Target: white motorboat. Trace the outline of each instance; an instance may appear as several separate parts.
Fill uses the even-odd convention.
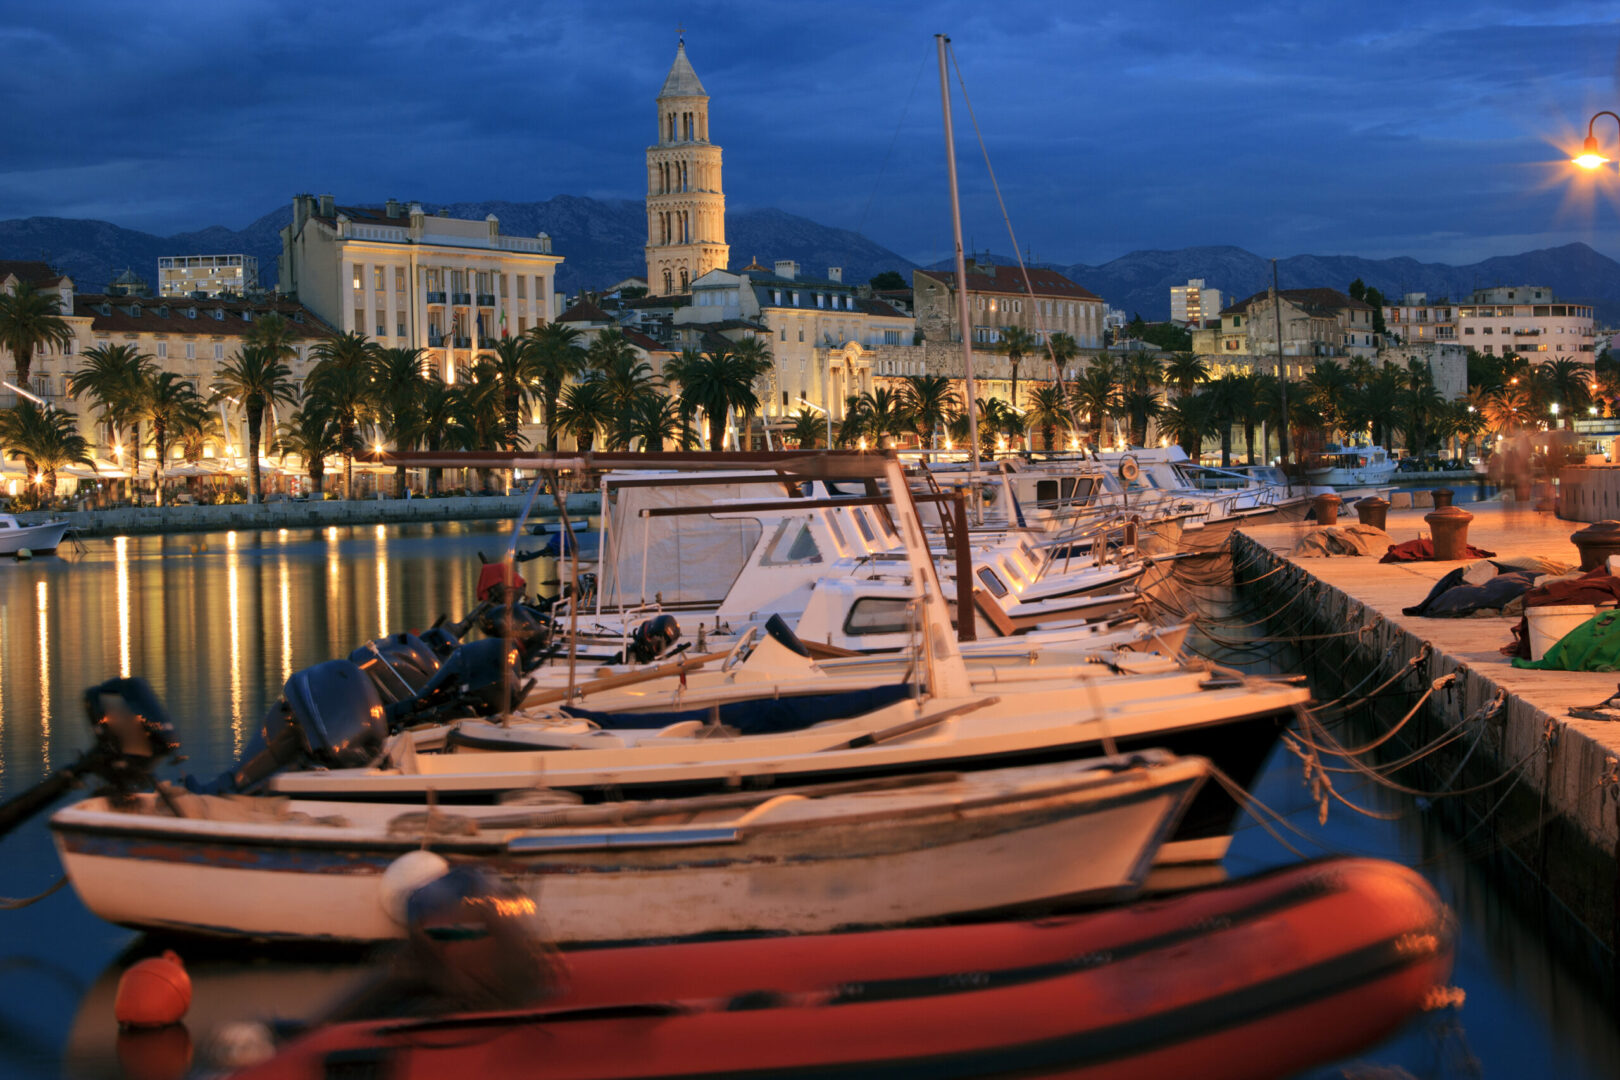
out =
[[[58,549],[66,532],[72,525],[66,521],[53,521],[30,525],[22,525],[14,515],[0,513],[0,555],[14,555],[23,550],[36,554],[48,554]]]
[[[1304,473],[1310,483],[1338,488],[1368,486],[1385,484],[1396,471],[1397,463],[1381,446],[1345,446],[1331,444],[1315,457]]]
[[[492,862],[532,898],[552,940],[564,943],[618,941],[725,933],[811,932],[1128,897],[1140,887],[1161,844],[1208,774],[1205,761],[1149,755],[789,792],[740,792],[671,804],[456,808],[452,814],[386,805],[295,804],[266,798],[142,795],[122,809],[97,796],[57,812],[50,825],[67,874],[86,907],[110,922],[137,928],[237,938],[370,942],[402,937],[406,879],[427,850],[450,862]]]

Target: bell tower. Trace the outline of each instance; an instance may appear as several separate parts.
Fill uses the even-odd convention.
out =
[[[682,37],[670,71],[657,98],[659,140],[646,151],[648,185],[646,203],[648,226],[646,254],[649,295],[660,296],[690,292],[690,283],[707,271],[728,266],[729,248],[726,243],[721,148],[709,141],[707,94],[686,56]]]

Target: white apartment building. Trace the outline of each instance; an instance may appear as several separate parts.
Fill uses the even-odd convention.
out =
[[[775,363],[771,385],[758,388],[763,415],[777,419],[794,413],[806,402],[842,418],[845,398],[872,389],[873,363],[865,353],[883,347],[912,346],[915,320],[884,302],[860,297],[856,285],[843,283],[841,268],[829,268],[825,278],[802,277],[798,263],[782,259],[771,272],[752,266],[742,273],[713,269],[692,282],[692,302],[675,313],[675,332],[712,328],[721,333],[733,327],[748,333],[748,324],[760,326]]]
[[[163,297],[191,297],[198,294],[208,298],[228,294],[243,296],[259,287],[258,264],[256,257],[239,254],[161,256],[158,261],[158,294]]]
[[[383,208],[337,207],[331,195],[294,197],[292,223],[282,230],[279,290],[289,293],[340,332],[360,331],[386,347],[422,348],[447,382],[472,364],[477,354],[503,336],[515,336],[548,321],[553,313],[555,271],[562,258],[551,253],[550,236],[520,237],[502,234],[495,214],[478,221],[427,214],[419,202],[406,207],[392,199]]]
[[[1551,359],[1571,359],[1590,364],[1595,360],[1596,337],[1593,310],[1589,305],[1562,303],[1544,286],[1504,286],[1475,290],[1467,301],[1454,303],[1444,298],[1431,302],[1425,293],[1407,293],[1398,304],[1384,307],[1387,331],[1408,343],[1432,342],[1453,343],[1494,356],[1516,354],[1534,362]]]
[[[1206,321],[1219,318],[1222,310],[1222,295],[1219,289],[1206,288],[1205,279],[1189,279],[1185,286],[1170,288],[1171,321],[1185,326],[1202,327]]]

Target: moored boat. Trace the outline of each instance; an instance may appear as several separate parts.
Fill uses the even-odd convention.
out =
[[[535,1074],[572,1078],[845,1074],[877,1077],[1023,1075],[1105,1078],[1195,1076],[1209,1080],[1283,1077],[1355,1052],[1390,1034],[1428,1003],[1449,977],[1454,947],[1454,923],[1431,887],[1412,871],[1380,860],[1342,859],[1307,864],[1182,896],[1072,917],[843,934],[591,950],[565,954],[566,974],[556,996],[534,1009],[362,1020],[317,1029],[242,1076],[242,1080],[291,1080],[332,1076],[337,1065],[401,1079],[474,1073],[494,1080]]]
[[[66,521],[53,521],[30,525],[22,525],[14,515],[0,513],[0,555],[14,555],[23,550],[36,554],[49,554],[59,547],[66,532],[72,525]]]
[[[233,938],[367,942],[403,936],[390,900],[424,848],[452,863],[474,862],[498,869],[544,907],[548,932],[561,942],[663,939],[716,933],[813,932],[1035,906],[1122,899],[1138,890],[1160,845],[1208,774],[1205,761],[1151,754],[1086,762],[775,792],[747,792],[654,804],[457,808],[454,815],[391,805],[298,804],[294,813],[284,800],[165,793],[136,796],[122,808],[98,796],[57,812],[50,823],[67,874],[87,907],[110,922],[137,928]]]

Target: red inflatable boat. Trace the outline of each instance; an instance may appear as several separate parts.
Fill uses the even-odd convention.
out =
[[[567,988],[539,1009],[337,1024],[304,1035],[272,1060],[239,1074],[252,1080],[341,1076],[527,1078],[816,1076],[913,1077],[1018,1076],[1280,1078],[1375,1043],[1405,1022],[1450,975],[1454,931],[1448,911],[1422,877],[1393,863],[1348,859],[1312,863],[1183,896],[1071,917],[885,931],[609,949],[567,954]]]

